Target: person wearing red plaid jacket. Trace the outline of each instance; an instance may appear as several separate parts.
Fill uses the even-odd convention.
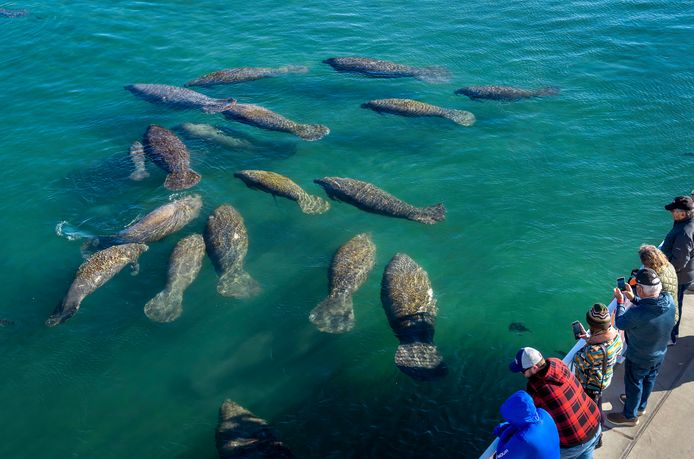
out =
[[[558,428],[560,443],[560,458],[565,459],[573,458],[588,459],[593,458],[593,452],[601,435],[601,423],[599,410],[595,402],[588,397],[577,378],[561,360],[554,358],[544,359],[541,353],[534,348],[526,347],[520,349],[509,366],[511,371],[521,373],[528,379],[526,391],[531,395],[536,406],[545,409],[553,418]]]

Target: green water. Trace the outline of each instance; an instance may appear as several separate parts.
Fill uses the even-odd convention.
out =
[[[671,225],[662,204],[692,189],[694,82],[691,66],[694,8],[685,2],[464,2],[258,2],[4,2],[0,7],[30,9],[29,17],[0,20],[0,102],[2,123],[0,189],[1,317],[16,323],[0,330],[2,458],[213,458],[217,409],[229,397],[269,421],[298,457],[331,458],[354,457],[404,458],[475,457],[490,443],[500,403],[525,382],[506,368],[517,348],[528,344],[556,357],[573,345],[569,325],[595,301],[608,301],[613,280],[636,266],[638,244],[659,242]],[[149,165],[150,179],[129,181],[128,147],[153,122],[170,128],[184,122],[204,122],[228,127],[267,145],[260,151],[231,150],[186,138],[194,167],[204,178],[193,190],[204,197],[202,216],[179,233],[154,244],[141,258],[138,277],[124,271],[85,300],[75,318],[51,330],[43,324],[67,290],[81,261],[80,242],[56,235],[60,221],[83,233],[113,233],[170,199],[162,172]],[[219,204],[230,203],[245,216],[250,242],[246,268],[263,286],[262,294],[246,302],[222,297],[215,292],[216,276],[208,258],[185,296],[183,317],[171,324],[153,324],[143,313],[143,305],[164,286],[169,254],[181,236],[203,230],[207,215]],[[203,90],[206,94],[260,104],[296,120],[329,125],[332,133],[319,142],[307,142],[192,111],[177,111],[138,100],[122,88],[131,83],[180,84],[221,67],[307,65],[310,73]],[[428,272],[440,308],[435,340],[450,370],[444,380],[413,382],[393,365],[396,341],[379,302],[383,268],[396,252],[406,252]],[[418,206],[445,202],[447,221],[433,226],[366,213],[341,202],[320,217],[301,214],[296,203],[247,189],[232,173],[249,167],[286,174],[311,193],[324,195],[312,179],[331,175],[364,179]],[[318,333],[307,320],[308,312],[327,295],[327,270],[334,250],[357,233],[370,231],[377,246],[376,267],[354,298],[357,324],[353,332],[337,336]],[[321,60],[354,54],[410,64],[446,66],[454,76],[448,84],[432,85],[411,79],[381,80],[337,73]],[[413,98],[475,113],[478,123],[467,129],[441,119],[402,118],[361,109],[363,101],[391,97]],[[474,102],[452,92],[463,85],[560,86],[560,96],[512,103]],[[532,331],[518,336],[507,328],[520,320]]]

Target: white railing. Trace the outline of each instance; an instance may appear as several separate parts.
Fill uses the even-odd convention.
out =
[[[585,344],[585,340],[579,339],[573,347],[562,360],[568,366],[570,366],[574,356],[578,350],[582,349]],[[479,459],[490,459],[494,458],[498,442],[498,438],[496,438],[481,455]],[[615,299],[613,299],[608,306],[609,311],[611,316],[614,312],[617,304]]]

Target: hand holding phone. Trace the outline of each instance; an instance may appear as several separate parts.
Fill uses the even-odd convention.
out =
[[[626,285],[625,278],[623,277],[619,277],[617,280],[617,286],[620,290],[621,291],[625,291],[626,289]]]
[[[572,324],[572,329],[575,339],[577,340],[579,339],[587,334],[585,329],[580,321],[574,321]]]

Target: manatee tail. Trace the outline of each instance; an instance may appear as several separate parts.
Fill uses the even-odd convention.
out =
[[[305,140],[309,141],[313,141],[318,140],[330,133],[330,129],[326,126],[318,124],[298,124],[294,126],[293,133]]]
[[[164,323],[171,322],[177,319],[182,314],[182,292],[176,291],[163,290],[156,295],[156,296],[146,303],[144,307],[144,312],[147,317],[153,321]]]
[[[435,66],[430,67],[426,67],[419,70],[414,76],[415,78],[425,82],[437,84],[444,83],[450,81],[451,77],[450,71],[443,67]]]
[[[311,195],[305,192],[297,201],[303,213],[308,214],[321,214],[327,212],[330,208],[330,203],[322,198],[317,196]]]
[[[140,169],[136,170],[130,174],[129,178],[134,181],[139,181],[143,180],[148,177],[149,177],[150,174],[143,168],[144,169]]]
[[[339,296],[330,296],[320,303],[310,312],[309,317],[310,322],[316,326],[319,331],[327,333],[344,333],[353,329],[355,322],[353,306],[351,295],[343,295]]]
[[[197,184],[201,180],[201,176],[196,172],[191,170],[180,172],[173,172],[168,175],[165,180],[164,185],[167,189],[175,191],[189,188]]]
[[[476,120],[475,116],[471,112],[460,110],[449,109],[444,112],[443,116],[448,119],[460,125],[465,126],[470,126],[474,124]]]
[[[221,275],[217,285],[217,290],[222,296],[240,298],[248,298],[254,296],[259,293],[261,289],[259,284],[246,272],[242,270],[233,270],[225,272]]]
[[[286,73],[303,74],[308,72],[309,71],[308,67],[305,66],[287,65],[279,68],[278,71],[281,73]]]
[[[446,375],[448,370],[436,346],[430,343],[425,343],[416,341],[399,345],[396,351],[394,360],[396,365],[402,372],[415,379],[422,380],[429,380],[438,378]]]
[[[555,86],[549,86],[536,90],[535,95],[540,97],[545,96],[552,96],[556,95],[560,93],[560,88]]]
[[[228,98],[226,99],[216,99],[214,103],[204,106],[203,109],[204,113],[213,114],[220,113],[234,106],[238,101],[234,98]]]
[[[419,209],[419,211],[411,217],[412,220],[420,222],[426,224],[434,224],[441,221],[445,220],[446,210],[442,203],[434,205]]]

